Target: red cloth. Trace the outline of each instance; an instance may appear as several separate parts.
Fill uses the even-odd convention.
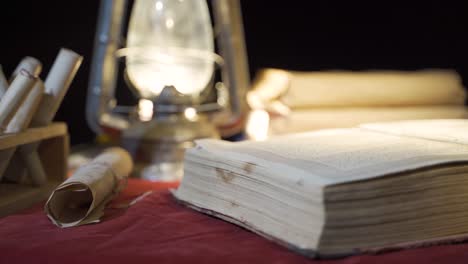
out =
[[[23,212],[0,219],[0,263],[58,263],[62,264],[83,263],[200,263],[320,263],[321,261],[307,259],[250,232],[231,224],[196,212],[177,204],[166,189],[177,186],[173,184],[156,184],[132,179],[116,203],[129,199],[150,190],[157,190],[126,210],[111,209],[102,223],[66,229],[57,228],[46,217],[40,205]],[[356,256],[338,260],[322,261],[326,263],[346,264],[367,263],[468,263],[468,244],[448,245],[399,251],[378,255],[370,255]]]

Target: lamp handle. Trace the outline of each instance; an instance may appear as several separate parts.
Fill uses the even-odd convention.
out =
[[[122,47],[122,40],[121,38],[124,26],[124,20],[127,8],[128,0],[101,0],[98,18],[97,30],[95,36],[93,58],[91,65],[91,70],[87,96],[86,113],[86,118],[91,129],[98,134],[102,133],[101,125],[107,125],[114,128],[121,129],[128,127],[128,120],[113,113],[116,104],[114,99],[118,70],[118,58],[115,57],[115,52]]]
[[[235,121],[247,113],[248,107],[246,101],[246,95],[250,85],[249,67],[247,59],[243,22],[240,0],[212,0],[213,12],[215,23],[216,40],[217,40],[221,56],[224,60],[224,64],[222,68],[222,79],[229,92],[229,97],[230,113],[232,121],[237,122]]]

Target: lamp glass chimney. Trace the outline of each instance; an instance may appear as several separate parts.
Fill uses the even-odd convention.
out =
[[[127,51],[126,68],[129,79],[138,91],[142,98],[151,99],[159,95],[165,86],[174,86],[180,93],[196,96],[200,94],[209,84],[212,78],[214,70],[214,62],[210,56],[214,51],[214,43],[212,27],[208,7],[205,0],[135,0],[130,19],[127,40]]]

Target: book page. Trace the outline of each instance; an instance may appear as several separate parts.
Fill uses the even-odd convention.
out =
[[[364,129],[355,128],[353,129],[342,129],[328,130],[278,137],[262,142],[250,142],[230,143],[214,140],[203,140],[197,142],[198,148],[211,152],[212,156],[220,157],[224,160],[232,159],[250,163],[266,168],[279,177],[289,177],[293,175],[305,183],[323,186],[338,184],[367,179],[400,172],[417,169],[427,166],[444,164],[459,161],[468,161],[468,146],[457,144],[384,134]]]
[[[373,131],[375,131],[395,135],[415,137],[420,138],[441,141],[463,144],[468,144],[468,120],[464,119],[447,119],[443,120],[424,120],[404,121],[384,123],[365,124],[360,127]]]

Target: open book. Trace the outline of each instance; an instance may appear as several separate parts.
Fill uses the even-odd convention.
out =
[[[409,121],[363,125],[357,128],[324,130],[274,138],[261,142],[246,142],[232,143],[216,140],[202,140],[186,154],[184,179],[175,194],[176,198],[193,208],[237,224],[309,256],[337,257],[396,247],[415,246],[446,241],[468,237],[468,120],[434,120],[430,121]]]

